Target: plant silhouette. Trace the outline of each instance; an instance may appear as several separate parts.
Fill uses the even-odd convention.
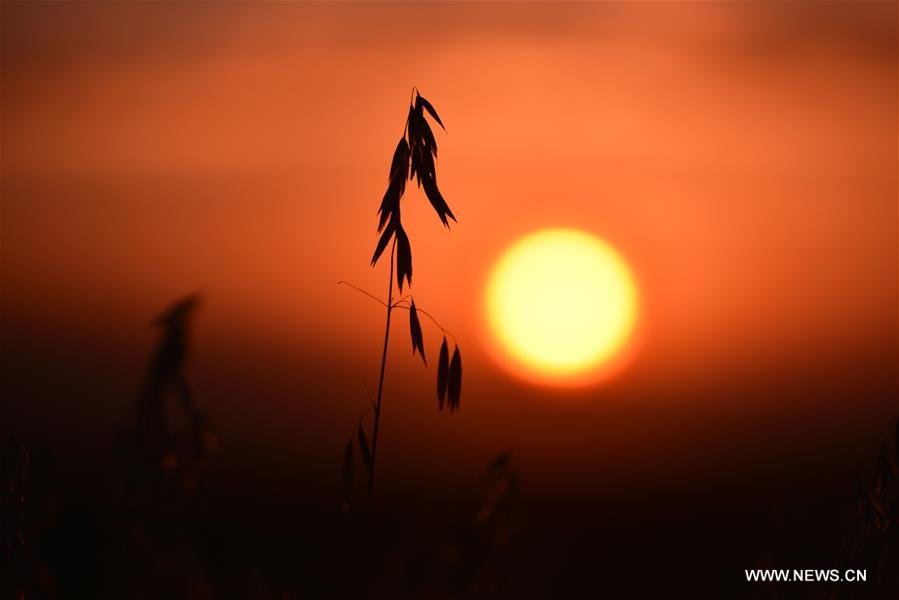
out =
[[[185,454],[194,458],[201,456],[215,446],[214,436],[209,429],[204,415],[194,403],[192,390],[183,370],[188,353],[190,325],[200,302],[199,295],[190,295],[174,303],[155,320],[154,324],[162,329],[161,336],[150,361],[145,381],[139,397],[135,427],[135,436],[137,444],[145,458],[166,468],[172,469],[181,464]],[[175,420],[167,409],[166,401],[170,392],[176,396],[181,413],[186,421],[187,439],[172,425]],[[180,447],[185,440],[191,448],[184,451]]]
[[[201,302],[197,295],[190,295],[175,302],[152,322],[160,330],[158,340],[149,359],[145,378],[139,393],[132,441],[124,447],[119,465],[121,482],[116,482],[104,508],[108,525],[107,535],[116,551],[109,557],[112,572],[111,581],[123,586],[135,585],[156,597],[164,597],[184,588],[184,579],[205,575],[202,563],[194,558],[196,552],[208,552],[199,527],[204,496],[203,476],[209,459],[217,450],[218,438],[211,429],[207,418],[196,401],[186,373],[193,322]],[[159,567],[166,562],[178,568]]]
[[[388,247],[391,246],[387,301],[384,302],[375,296],[347,282],[340,281],[380,302],[386,309],[386,322],[376,399],[360,417],[346,445],[343,464],[344,507],[348,512],[352,493],[355,449],[357,445],[368,476],[365,504],[370,509],[374,483],[385,372],[392,315],[395,309],[404,309],[409,311],[409,325],[413,356],[418,355],[427,366],[424,338],[419,315],[425,315],[442,331],[443,337],[438,358],[437,393],[439,411],[447,404],[451,413],[458,410],[460,404],[462,373],[461,353],[454,336],[441,326],[432,315],[417,306],[411,293],[394,302],[394,285],[402,295],[404,286],[412,287],[413,263],[410,241],[401,220],[401,201],[406,190],[406,183],[414,179],[425,194],[444,226],[449,228],[449,220],[457,221],[438,187],[436,169],[437,143],[425,113],[445,131],[443,123],[433,105],[414,89],[404,130],[394,152],[388,175],[388,187],[382,199],[378,212],[378,230],[380,234],[370,265],[375,266]],[[370,445],[363,422],[368,413],[373,413],[373,419]],[[454,349],[450,359],[447,336],[453,339]]]
[[[899,554],[899,417],[895,417],[875,438],[876,455],[872,463],[859,474],[855,481],[855,501],[847,537],[838,559],[842,569],[867,567],[869,581],[885,591],[891,590],[894,598],[899,590],[899,573],[895,568]],[[833,599],[867,597],[856,587],[841,584],[833,595]],[[891,449],[888,432],[893,433]]]

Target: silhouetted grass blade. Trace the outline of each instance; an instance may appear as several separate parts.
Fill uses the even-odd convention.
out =
[[[400,177],[394,177],[390,182],[378,210],[379,218],[378,231],[380,232],[388,218],[398,218],[400,200],[404,192],[405,186],[405,179]]]
[[[422,138],[421,142],[426,151],[423,156],[429,156],[437,157],[437,146],[435,138],[431,129],[427,122],[423,120],[421,126],[421,130]]]
[[[390,168],[389,179],[391,181],[398,178],[404,181],[408,175],[410,152],[409,146],[405,138],[401,138],[395,151]]]
[[[410,149],[414,146],[414,142],[417,138],[417,123],[414,105],[410,104],[409,111],[407,118],[406,130],[409,143]]]
[[[418,165],[417,155],[420,150],[418,141],[420,137],[420,120],[414,107],[410,105],[409,114],[407,122],[407,134],[411,160],[411,169],[409,175],[410,180],[417,175]]]
[[[419,104],[424,107],[424,108],[430,115],[441,127],[445,132],[445,127],[431,103],[422,96],[418,94],[416,101]]]
[[[417,350],[419,352],[424,363],[427,364],[424,348],[422,329],[418,317],[414,299],[412,299],[409,312],[410,316],[410,332],[414,356]]]
[[[425,152],[421,144],[416,142],[413,148],[411,162],[415,172],[417,185],[420,187],[422,178],[428,171],[428,167],[424,164],[425,158],[423,157],[431,155]]]
[[[445,201],[436,184],[435,179],[426,176],[423,180],[423,186],[426,194],[432,206],[445,226],[449,227],[447,216],[457,222],[455,217]]]
[[[444,336],[439,354],[437,380],[437,388],[439,405],[439,409],[442,410],[444,406],[447,393],[447,389],[449,366],[449,359],[448,346],[446,338]]]
[[[411,249],[408,237],[403,229],[401,225],[396,229],[397,249],[396,259],[397,271],[397,280],[400,291],[402,291],[404,278],[411,286],[412,268],[412,258]]]
[[[366,470],[370,472],[372,462],[370,449],[366,435],[361,423],[358,428],[358,439],[360,450]]]
[[[376,247],[376,249],[371,260],[371,265],[374,266],[387,246],[395,231],[396,227],[396,222],[392,217],[389,223],[388,223],[381,236]]]
[[[451,411],[458,410],[460,400],[462,377],[462,367],[460,350],[457,345],[454,351],[450,364],[447,388],[448,394],[448,402]]]

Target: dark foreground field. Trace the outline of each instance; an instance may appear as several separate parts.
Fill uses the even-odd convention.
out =
[[[690,597],[745,598],[896,598],[899,559],[895,528],[867,511],[896,515],[895,488],[891,505],[875,506],[861,501],[852,481],[815,487],[813,475],[794,480],[798,487],[769,488],[769,501],[760,501],[758,490],[744,493],[737,488],[692,495],[659,494],[623,501],[593,502],[528,494],[527,476],[516,469],[514,457],[502,456],[460,489],[377,508],[370,514],[341,512],[338,491],[311,490],[291,481],[289,474],[242,479],[216,460],[214,449],[219,440],[209,434],[205,449],[180,447],[173,455],[197,460],[147,465],[129,436],[97,460],[72,459],[37,441],[7,440],[4,453],[7,487],[3,498],[4,540],[3,593],[26,598],[470,598]],[[744,568],[828,568],[867,569],[868,583],[840,586],[830,583],[745,583]]]

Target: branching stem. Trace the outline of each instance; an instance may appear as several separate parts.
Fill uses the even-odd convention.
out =
[[[452,338],[454,342],[458,342],[456,336],[450,331],[444,327],[437,321],[435,317],[420,307],[416,305],[416,311],[424,315],[444,334]],[[388,307],[387,303],[369,292],[347,281],[342,280],[337,282],[340,285],[345,285],[365,295],[374,300],[383,306]],[[401,308],[406,310],[410,310],[410,304],[405,304],[412,295],[406,295],[397,301],[390,304],[390,308]]]
[[[429,313],[416,305],[416,312],[424,315],[430,319],[434,325],[440,329],[442,333],[452,338],[455,344],[457,341],[457,337],[445,328]],[[403,301],[399,301],[393,304],[393,308],[401,308],[406,310],[410,310],[410,306],[399,303]]]
[[[367,296],[381,304],[381,305],[386,307],[388,306],[384,301],[367,291],[349,282],[344,280],[337,281],[337,285],[345,285]]]

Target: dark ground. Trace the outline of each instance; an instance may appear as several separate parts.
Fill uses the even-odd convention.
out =
[[[571,499],[531,497],[512,457],[503,457],[468,487],[451,496],[406,506],[377,507],[370,516],[359,510],[343,515],[336,491],[334,503],[310,499],[315,495],[290,484],[238,485],[221,470],[214,478],[207,475],[207,462],[215,462],[213,438],[192,462],[183,459],[193,451],[178,449],[179,465],[149,465],[126,436],[103,464],[76,464],[35,441],[29,441],[26,478],[15,479],[26,446],[10,439],[5,454],[5,468],[14,491],[4,496],[4,585],[10,593],[21,590],[25,598],[209,598],[341,598],[362,596],[384,598],[569,598],[594,597],[797,598],[896,598],[899,560],[896,526],[870,520],[851,480],[813,490],[804,480],[801,488],[772,490],[772,501],[759,503],[756,493],[742,502],[731,490],[677,498],[670,494],[605,505]],[[744,568],[842,568],[868,568],[868,583],[842,587],[827,583],[744,583]],[[893,496],[882,508],[896,515],[895,473],[881,493]],[[19,490],[24,503],[14,506]]]

